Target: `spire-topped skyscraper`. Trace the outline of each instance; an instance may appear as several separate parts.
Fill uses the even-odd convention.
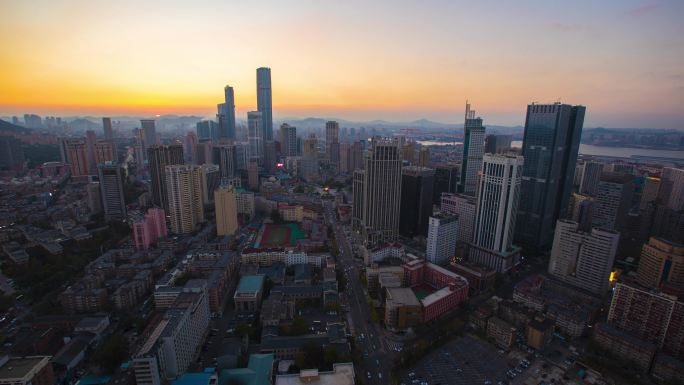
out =
[[[231,140],[235,140],[236,132],[235,104],[234,99],[234,89],[230,86],[226,85],[224,89],[225,102],[218,105],[219,115],[218,119],[219,127],[219,138],[226,138]]]
[[[261,67],[257,69],[257,108],[262,117],[262,125],[264,132],[264,141],[273,141],[272,99],[271,76],[271,68]]]
[[[466,100],[466,105],[464,127],[464,141],[463,158],[461,172],[460,191],[469,195],[475,195],[478,183],[478,174],[481,172],[484,152],[485,132],[485,127],[483,127],[481,118],[475,118],[475,111],[470,109],[470,103]]]

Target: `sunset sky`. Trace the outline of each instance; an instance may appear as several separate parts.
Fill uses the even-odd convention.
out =
[[[256,107],[256,67],[265,66],[272,68],[274,118],[318,116],[358,120],[380,119],[402,121],[424,118],[445,122],[462,122],[464,100],[468,97],[487,124],[522,125],[527,103],[560,101],[588,106],[586,126],[684,128],[684,1],[615,0],[559,1],[369,1],[286,1],[145,1],[113,0],[70,1],[0,0],[0,115],[35,113],[43,115],[149,115],[169,113],[213,116],[225,85],[234,86],[239,119]]]

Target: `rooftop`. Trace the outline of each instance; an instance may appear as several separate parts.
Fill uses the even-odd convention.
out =
[[[33,371],[49,363],[50,356],[28,356],[26,357],[17,357],[9,358],[7,362],[0,366],[0,380],[5,381],[11,379],[20,379],[25,377]]]
[[[299,374],[294,374],[280,375],[276,376],[275,385],[297,385],[301,384],[314,385],[354,385],[354,368],[352,363],[337,363],[333,365],[333,370],[328,372],[321,372],[316,369],[307,369],[301,370]]]
[[[387,288],[387,298],[392,300],[393,302],[409,306],[420,306],[420,302],[411,288]]]
[[[219,378],[219,385],[228,385],[233,383],[234,381],[242,385],[269,385],[274,359],[273,354],[251,354],[249,358],[248,366],[245,368],[225,369],[221,371]],[[188,384],[191,385],[197,385],[195,384]]]
[[[264,275],[250,275],[241,277],[236,292],[249,293],[253,293],[261,291],[263,287],[264,281]]]

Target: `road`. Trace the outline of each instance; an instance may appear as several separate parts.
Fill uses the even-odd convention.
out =
[[[355,260],[351,245],[345,233],[345,227],[338,222],[330,201],[324,203],[327,222],[332,225],[340,252],[337,263],[344,268],[347,279],[346,297],[348,301],[352,324],[350,326],[356,337],[356,344],[364,353],[363,365],[355,370],[370,384],[384,384],[389,383],[390,371],[392,367],[394,351],[388,344],[389,333],[377,324],[371,322],[370,311],[365,290],[359,278],[359,273],[363,271],[363,264]]]

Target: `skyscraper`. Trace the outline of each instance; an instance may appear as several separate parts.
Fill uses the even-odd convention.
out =
[[[442,193],[440,206],[441,212],[458,217],[459,224],[459,228],[457,236],[457,241],[462,244],[472,242],[475,222],[475,214],[477,206],[477,198],[470,195],[449,193]]]
[[[220,183],[220,170],[218,165],[212,164],[204,164],[200,166],[201,182],[201,186],[202,200],[204,205],[210,204],[214,202],[214,191],[219,187]]]
[[[204,221],[202,181],[202,177],[201,166],[193,165],[167,165],[165,168],[165,181],[169,210],[170,219],[172,232],[179,234],[185,234],[194,231],[197,225]]]
[[[573,184],[575,167],[586,107],[556,103],[546,105],[534,104],[528,105],[524,134],[522,153],[525,159],[521,189],[521,197],[516,228],[516,242],[541,249],[549,249],[553,240],[553,228],[558,218],[564,218]]]
[[[684,295],[684,245],[666,240],[667,239],[652,237],[642,248],[637,274],[637,281],[645,287],[652,289],[658,289],[674,295],[680,296]]]
[[[489,134],[491,135],[486,135],[485,142],[485,153],[492,153],[492,154],[508,152],[511,149],[512,137],[511,135]]]
[[[429,227],[427,239],[426,256],[427,261],[437,264],[443,264],[447,262],[454,256],[456,248],[458,229],[458,218],[454,216],[450,216],[442,214],[429,217]]]
[[[84,138],[70,138],[64,140],[63,143],[66,159],[70,166],[71,177],[87,176],[89,174],[88,165],[88,159],[86,147],[86,142]]]
[[[433,191],[433,204],[441,204],[442,194],[447,193],[457,193],[460,179],[461,169],[462,169],[460,164],[439,164],[435,166],[435,185]]]
[[[109,141],[113,141],[113,132],[111,118],[107,117],[103,117],[102,119],[103,123],[103,133],[105,140]]]
[[[430,167],[430,152],[429,147],[422,147],[419,152],[418,157],[418,165],[421,167]]]
[[[272,104],[271,72],[270,68],[261,67],[257,69],[257,109],[261,113],[263,132],[264,130],[264,140],[273,140]]]
[[[582,168],[582,172],[579,192],[582,194],[587,194],[585,195],[595,196],[596,194],[603,170],[603,164],[599,162],[594,162],[588,161],[583,164]]]
[[[115,220],[122,220],[126,219],[126,208],[123,191],[123,180],[124,176],[121,166],[113,162],[106,162],[98,165],[98,173],[100,184],[100,189],[102,197],[102,204],[106,221]]]
[[[402,174],[400,220],[399,230],[401,235],[407,237],[411,238],[418,235],[427,235],[429,219],[432,214],[432,199],[434,183],[434,169],[415,166],[407,166],[402,169]]]
[[[236,195],[233,186],[223,186],[215,191],[215,208],[217,231],[217,236],[233,235],[238,228],[237,215],[237,208]]]
[[[248,112],[248,141],[249,145],[248,150],[248,156],[250,160],[255,160],[260,166],[263,162],[264,140],[265,136],[262,115],[262,113],[258,111]]]
[[[235,112],[234,91],[231,86],[225,85],[224,91],[225,103],[223,104],[223,108],[222,115],[224,116],[223,123],[222,127],[219,127],[219,138],[226,138],[231,140],[235,140],[236,136],[236,121]]]
[[[196,151],[198,140],[196,133],[190,131],[185,134],[183,143],[184,153],[184,160],[190,163],[196,162]]]
[[[597,193],[592,218],[592,226],[612,230],[622,230],[625,220],[630,208],[634,189],[633,177],[627,174],[613,173],[603,173],[598,184]]]
[[[470,104],[466,103],[465,119],[464,126],[464,141],[463,156],[461,174],[461,182],[460,191],[466,194],[475,195],[478,184],[478,176],[482,169],[482,164],[484,152],[485,129],[482,125],[482,118],[475,118],[475,111],[470,110]]]
[[[335,121],[327,121],[326,124],[326,147],[327,157],[330,163],[335,170],[339,170],[340,156],[339,129],[339,123]]]
[[[396,138],[382,138],[374,137],[371,142],[365,162],[363,205],[362,230],[365,241],[374,244],[393,241],[397,238],[399,230],[399,219],[401,196],[401,172],[402,164],[399,143]]]
[[[167,165],[181,165],[184,161],[182,145],[177,145],[163,146],[156,145],[148,148],[148,153],[150,177],[150,183],[152,195],[152,200],[153,204],[164,209],[165,213],[169,213],[166,177],[165,176],[165,170]]]
[[[677,211],[684,209],[684,169],[680,168],[664,167],[662,173],[662,180],[667,181],[671,183],[671,187],[666,205],[669,209]]]
[[[155,120],[151,119],[147,119],[145,120],[141,120],[141,126],[143,142],[144,142],[145,150],[149,149],[151,146],[159,144],[157,139],[156,128],[156,124]]]
[[[513,155],[485,154],[483,161],[482,175],[478,192],[473,241],[474,248],[471,248],[469,258],[474,261],[495,269],[499,272],[506,272],[515,264],[517,257],[517,249],[513,245],[513,241],[517,212],[520,196],[520,188],[523,165],[523,157]]]
[[[97,164],[95,154],[95,143],[97,142],[96,133],[92,130],[86,130],[86,149],[88,165],[88,169],[90,174],[95,175],[97,172]]]
[[[213,163],[218,165],[220,170],[220,175],[222,179],[229,178],[234,178],[236,174],[236,161],[237,163],[235,147],[234,145],[220,145],[213,148]]]
[[[109,141],[97,141],[94,145],[94,149],[95,163],[98,164],[110,161],[116,162],[116,157],[115,150],[113,142]]]
[[[618,245],[620,234],[614,231],[594,228],[589,232],[583,232],[576,221],[559,220],[556,226],[554,240],[548,269],[549,273],[558,279],[574,286],[591,292],[598,295],[604,295],[608,289],[609,279]]]
[[[279,138],[281,149],[281,153],[283,157],[292,157],[297,156],[297,142],[296,127],[288,125],[287,123],[283,123],[280,128]]]
[[[353,170],[352,181],[352,229],[356,231],[361,231],[362,227],[364,207],[363,201],[364,193],[365,171],[361,169]]]
[[[202,139],[218,139],[218,127],[217,123],[211,120],[204,120],[196,123],[196,128],[197,138],[201,140]]]

